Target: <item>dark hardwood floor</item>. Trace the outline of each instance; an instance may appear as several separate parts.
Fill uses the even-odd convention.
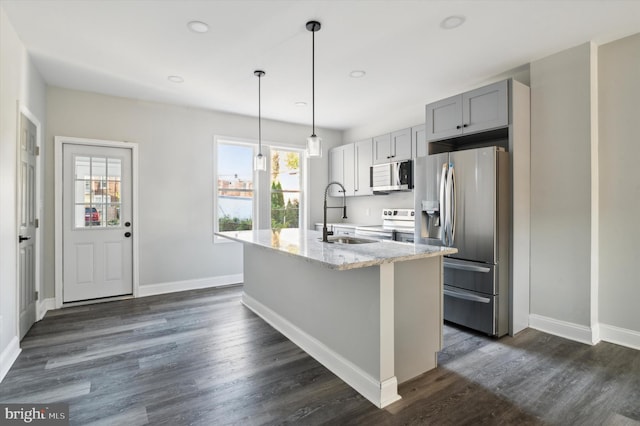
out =
[[[241,286],[179,293],[51,311],[29,331],[22,343],[23,351],[0,386],[0,402],[69,403],[71,424],[136,425],[316,424],[359,425],[474,425],[478,424],[531,425],[640,425],[640,352],[608,343],[588,346],[529,329],[512,338],[493,339],[462,329],[445,325],[445,347],[439,357],[439,367],[399,387],[403,399],[384,409],[378,409],[239,303]]]

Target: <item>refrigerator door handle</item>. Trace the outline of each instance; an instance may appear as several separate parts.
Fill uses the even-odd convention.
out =
[[[443,291],[444,295],[460,299],[467,300],[475,302],[484,303],[486,304],[491,302],[490,298],[483,297],[468,293],[444,289]]]
[[[484,267],[472,265],[466,265],[455,263],[447,262],[446,259],[443,263],[443,266],[452,269],[474,272],[487,273],[491,272],[491,269],[487,267]]]
[[[452,163],[451,165],[450,163],[448,175],[449,195],[450,199],[449,204],[450,226],[449,224],[450,236],[450,245],[453,246],[455,237],[456,210],[455,178],[455,169]]]
[[[441,227],[442,225],[441,239],[445,246],[449,245],[448,244],[447,239],[447,226],[448,226],[446,198],[446,187],[447,169],[448,165],[446,163],[442,165],[440,184],[440,194],[439,201],[440,207]]]

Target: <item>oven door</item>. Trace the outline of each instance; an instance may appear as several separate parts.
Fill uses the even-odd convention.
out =
[[[393,240],[394,234],[392,230],[377,229],[373,227],[369,228],[365,227],[356,227],[355,232],[356,237],[368,238],[380,240]]]

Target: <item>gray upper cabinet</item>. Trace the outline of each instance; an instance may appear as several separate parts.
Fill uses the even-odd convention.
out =
[[[425,125],[424,124],[420,125],[411,127],[413,146],[413,151],[416,157],[423,157],[428,155],[428,150],[427,146],[426,137]]]
[[[440,140],[484,131],[507,126],[508,122],[508,81],[504,80],[490,85],[426,105],[426,141]]]
[[[378,164],[385,163],[390,161],[391,151],[391,135],[392,134],[388,133],[383,135],[377,136],[373,138],[373,164]]]
[[[412,158],[412,133],[411,128],[407,128],[390,133],[378,136],[373,138],[373,164],[379,164],[396,161],[408,160]]]
[[[370,167],[373,163],[373,142],[371,138],[366,140],[360,141],[355,143],[355,182],[354,195],[358,196],[371,195],[373,194],[370,184]]]
[[[348,144],[332,148],[329,152],[329,181],[336,181],[341,183],[345,188],[346,192],[346,196],[354,196],[355,172],[354,173],[355,150],[355,144]],[[329,196],[339,197],[343,196],[343,190],[337,185],[332,185],[329,189]]]

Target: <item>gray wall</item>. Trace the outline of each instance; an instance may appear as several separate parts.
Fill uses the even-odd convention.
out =
[[[18,114],[17,102],[27,107],[44,128],[46,124],[45,107],[45,83],[33,64],[6,15],[4,10],[0,5],[0,217],[0,359],[14,338],[17,338],[17,304],[16,283],[17,279],[16,256],[17,226],[16,214],[17,198],[16,190],[17,168],[17,152],[18,134],[17,130]],[[6,366],[0,364],[0,371]]]
[[[137,142],[139,146],[139,223],[136,227],[140,253],[140,286],[232,275],[242,273],[242,253],[240,245],[232,243],[212,244],[213,156],[214,135],[257,139],[257,122],[256,118],[191,108],[141,101],[51,87],[47,90],[47,110],[49,123],[46,135],[47,152],[53,153],[54,135]],[[263,120],[263,139],[304,147],[310,127]],[[311,223],[321,220],[322,197],[313,195],[321,194],[327,179],[327,156],[319,160],[310,160]],[[53,227],[47,227],[45,235],[45,255],[46,297],[53,297],[54,246]],[[48,222],[53,222],[54,190],[54,163],[53,154],[46,157],[47,180],[45,206]],[[320,130],[326,148],[341,143],[341,132]]]
[[[640,33],[602,46],[599,51],[599,132],[600,214],[600,323],[640,332],[640,315],[638,308],[640,297],[640,247],[640,140],[637,129],[640,112]]]
[[[531,63],[531,289],[530,310],[533,314],[590,327],[591,249],[591,67],[592,51],[590,42]]]

